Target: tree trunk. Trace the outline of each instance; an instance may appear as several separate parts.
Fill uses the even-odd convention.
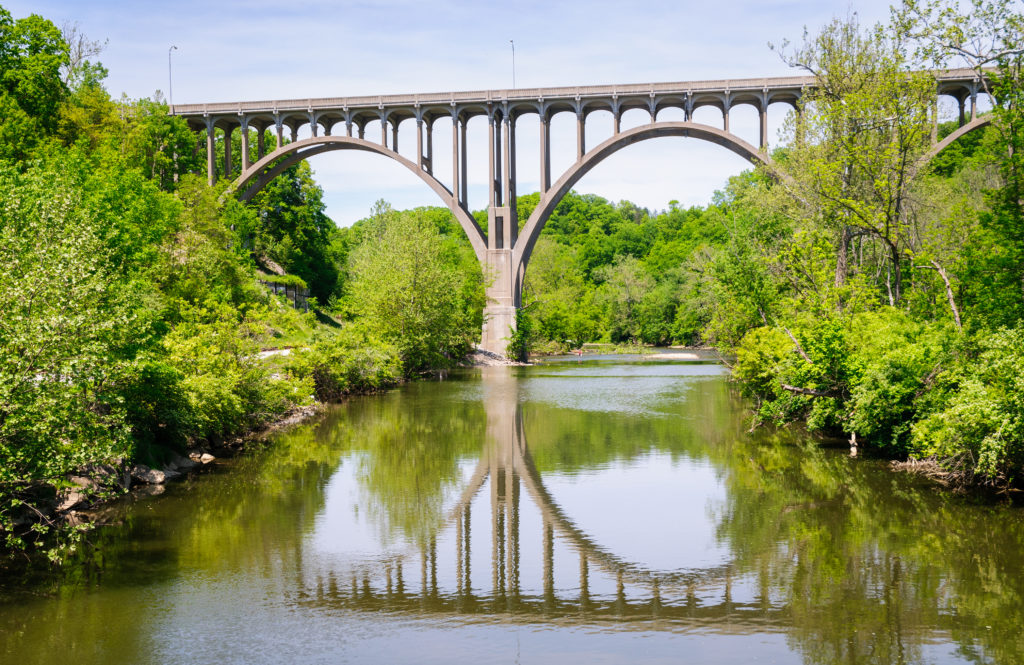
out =
[[[844,285],[848,276],[849,247],[852,236],[851,230],[849,226],[844,225],[841,232],[838,249],[835,276],[835,286],[840,287]]]
[[[962,332],[962,326],[961,319],[949,278],[944,268],[935,260],[929,261],[944,282],[947,296],[957,329]]]
[[[887,243],[890,251],[890,257],[892,264],[892,281],[890,299],[894,307],[899,305],[901,301],[902,283],[902,275],[899,252],[895,244],[891,243]]]
[[[891,307],[895,307],[895,302],[893,296],[892,286],[891,279],[891,267],[887,261],[886,264],[886,284],[889,302]]]

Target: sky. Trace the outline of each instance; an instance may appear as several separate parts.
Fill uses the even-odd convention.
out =
[[[511,39],[515,45],[515,84],[520,87],[683,81],[787,75],[793,73],[767,44],[801,40],[805,26],[813,32],[835,17],[857,12],[863,24],[887,19],[889,0],[784,0],[611,2],[605,0],[492,2],[485,0],[264,1],[0,0],[16,19],[35,12],[56,23],[75,22],[89,38],[108,42],[99,60],[110,70],[106,85],[113,96],[146,97],[169,92],[168,50],[172,45],[173,102],[190,103],[511,88],[513,64]],[[668,138],[632,145],[606,160],[578,182],[577,191],[597,194],[613,201],[626,199],[652,210],[666,209],[673,199],[686,206],[707,204],[728,179],[750,165],[724,148],[692,139]],[[384,199],[398,209],[441,204],[435,193],[405,168],[379,155],[346,151],[324,154],[310,159],[330,217],[343,227],[367,215],[375,200]],[[537,191],[539,181],[538,123],[535,116],[526,116],[517,124],[518,194]],[[472,210],[486,206],[486,123],[479,117],[469,125],[469,203]],[[575,160],[575,119],[561,114],[552,124],[552,180]],[[440,120],[435,131],[435,174],[451,174],[450,124]],[[744,105],[730,115],[731,130],[752,143],[758,142],[756,112]],[[587,146],[595,146],[613,133],[610,113],[594,113],[587,121]],[[414,126],[402,124],[398,150],[412,159],[415,152]],[[774,140],[787,112],[782,105],[769,108],[769,137]],[[706,108],[694,120],[721,126],[721,113]],[[649,121],[639,110],[625,115],[623,129]],[[658,119],[683,119],[669,114]]]

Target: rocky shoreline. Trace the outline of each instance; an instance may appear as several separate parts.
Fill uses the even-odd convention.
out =
[[[472,367],[507,366],[528,366],[531,364],[513,360],[501,355],[480,348],[476,348],[468,354],[462,363],[463,366]]]
[[[272,433],[305,422],[320,412],[322,405],[317,404],[292,410],[281,418],[259,428],[217,444],[191,448],[183,455],[176,455],[160,467],[152,467],[139,463],[121,466],[107,465],[96,465],[85,468],[67,478],[69,486],[56,493],[51,514],[42,516],[45,521],[60,521],[81,524],[94,521],[99,509],[113,501],[129,496],[137,497],[158,495],[164,492],[167,484],[183,480],[222,459],[236,455],[252,442],[263,440]]]
[[[56,492],[51,502],[52,508],[47,515],[25,516],[25,523],[38,519],[51,523],[66,522],[76,524],[91,523],[105,505],[127,496],[154,496],[164,492],[168,484],[185,479],[220,459],[237,455],[252,442],[263,440],[272,433],[297,425],[310,419],[320,412],[324,405],[318,403],[294,409],[282,417],[259,428],[234,437],[214,445],[204,445],[188,449],[184,455],[176,455],[160,467],[151,467],[140,463],[120,465],[96,465],[85,468],[67,477],[68,486]],[[524,366],[530,364],[511,360],[501,355],[477,348],[470,352],[460,364],[465,367]]]
[[[321,411],[324,405],[318,404],[294,409],[280,418],[257,429],[216,444],[192,447],[183,455],[176,455],[161,467],[151,467],[140,463],[120,465],[93,465],[67,477],[68,486],[54,494],[50,514],[34,517],[53,522],[87,523],[106,504],[126,496],[151,496],[161,494],[169,483],[182,480],[223,458],[235,456],[254,441],[264,440],[270,434],[305,422]],[[530,365],[476,347],[460,364],[465,367],[518,366]],[[272,350],[268,353],[279,353],[288,351]]]

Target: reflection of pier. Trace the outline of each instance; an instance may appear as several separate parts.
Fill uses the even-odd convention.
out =
[[[418,545],[416,551],[345,572],[326,570],[306,593],[307,600],[317,605],[374,611],[454,613],[458,614],[507,613],[563,620],[569,617],[633,619],[685,619],[689,622],[714,619],[720,630],[722,617],[737,612],[749,617],[756,612],[758,624],[770,623],[779,610],[771,608],[766,591],[751,602],[733,602],[731,566],[727,564],[698,570],[654,571],[625,560],[601,546],[570,519],[546,489],[526,444],[514,370],[501,366],[485,370],[487,440],[481,457],[439,532],[454,531],[454,580],[439,584],[437,535]],[[540,552],[529,557],[542,562],[542,588],[523,590],[521,582],[522,565],[520,511],[523,489],[541,516]],[[490,590],[473,587],[471,544],[474,525],[479,525],[479,500],[476,514],[471,508],[484,486],[490,487]],[[555,583],[556,538],[578,556],[578,578],[573,580],[570,593]],[[614,593],[592,593],[592,579],[597,576],[614,586]]]

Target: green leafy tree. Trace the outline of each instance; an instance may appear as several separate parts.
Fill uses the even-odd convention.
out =
[[[414,372],[455,363],[463,357],[471,342],[479,333],[468,310],[483,304],[463,301],[465,276],[455,269],[442,237],[435,226],[418,213],[396,213],[386,203],[378,202],[367,225],[361,243],[350,254],[348,296],[352,311],[383,338],[398,348],[407,372]]]
[[[37,169],[22,175],[7,167],[0,172],[0,276],[0,384],[0,526],[8,547],[24,547],[23,519],[47,509],[46,487],[60,484],[67,473],[92,463],[117,463],[131,455],[132,443],[124,405],[115,387],[130,373],[137,342],[147,335],[147,321],[132,308],[133,290],[115,277],[100,234],[82,205],[81,191],[70,177],[57,171]]]
[[[38,142],[54,129],[59,115],[59,106],[69,92],[61,77],[61,69],[68,64],[68,46],[57,27],[49,21],[37,15],[15,20],[8,11],[0,7],[0,159],[21,159]]]
[[[804,43],[792,51],[780,49],[786,62],[815,76],[816,86],[800,98],[800,113],[791,117],[789,128],[792,141],[781,164],[796,200],[795,213],[814,224],[823,224],[834,231],[837,250],[836,283],[843,283],[850,271],[851,240],[863,234],[880,244],[884,258],[887,296],[894,306],[903,299],[905,255],[915,249],[914,239],[905,232],[908,203],[918,160],[930,147],[935,80],[931,73],[914,71],[909,38],[905,32],[880,24],[865,30],[854,15],[846,18],[834,20],[814,36],[805,34]]]
[[[257,210],[259,222],[254,235],[254,250],[280,264],[290,273],[300,276],[309,284],[312,294],[322,302],[327,302],[332,297],[339,295],[340,283],[339,258],[332,249],[332,240],[336,231],[334,223],[325,213],[321,188],[313,180],[312,171],[307,162],[300,162],[272,181],[254,198],[253,203]]]

